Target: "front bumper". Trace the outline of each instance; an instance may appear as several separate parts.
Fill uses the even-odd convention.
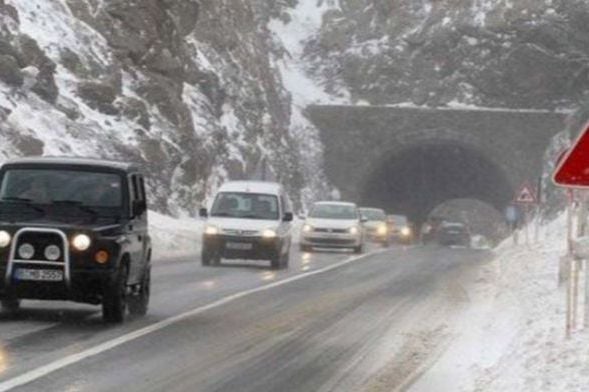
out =
[[[269,260],[274,258],[279,255],[284,241],[278,237],[274,238],[250,237],[244,237],[225,235],[204,235],[203,237],[203,252],[214,254],[226,259],[240,259],[263,260]]]
[[[362,237],[347,234],[327,233],[312,233],[314,232],[301,235],[300,241],[300,245],[309,247],[342,248],[354,248],[362,245]]]
[[[58,282],[38,281],[20,281],[16,279],[15,272],[18,268],[60,270],[59,268],[34,265],[20,264],[14,269],[11,277],[7,277],[7,270],[5,266],[0,267],[0,272],[2,279],[0,279],[0,298],[11,298],[45,300],[63,300],[93,304],[97,304],[101,303],[105,287],[111,282],[115,274],[116,269],[76,268],[71,269],[69,282],[63,281]]]

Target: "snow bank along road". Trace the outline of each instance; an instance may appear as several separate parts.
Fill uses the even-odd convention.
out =
[[[0,392],[12,388],[29,391],[162,391],[347,391],[387,391],[406,386],[452,341],[452,321],[468,304],[468,283],[474,280],[478,270],[492,255],[484,251],[430,247],[395,247],[385,251],[373,247],[366,256],[359,258],[343,253],[293,254],[289,271],[269,271],[264,264],[237,263],[217,268],[202,268],[195,257],[172,260],[155,264],[151,310],[148,317],[113,327],[102,323],[98,308],[71,304],[27,302],[20,316],[0,318]]]

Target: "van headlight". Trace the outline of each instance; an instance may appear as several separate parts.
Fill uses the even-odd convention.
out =
[[[411,229],[408,227],[403,227],[401,230],[401,235],[406,237],[411,235]]]
[[[72,245],[76,250],[80,251],[84,251],[88,249],[90,247],[91,243],[91,239],[88,235],[84,234],[79,234],[74,237],[72,241]]]
[[[6,231],[2,230],[1,232],[0,230],[0,248],[5,248],[9,246],[11,241],[11,234]]]
[[[306,233],[312,232],[313,231],[313,227],[311,225],[307,224],[306,223],[303,227],[302,231]]]
[[[219,229],[215,226],[211,225],[207,225],[205,228],[205,229],[204,233],[207,235],[213,236],[218,234],[219,233]]]
[[[275,238],[277,237],[277,233],[276,230],[272,229],[267,229],[262,231],[262,237],[268,239]]]
[[[356,235],[360,232],[359,231],[358,227],[354,226],[349,229],[349,233],[352,235]]]

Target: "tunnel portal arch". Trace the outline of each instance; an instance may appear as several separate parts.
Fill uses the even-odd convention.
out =
[[[431,211],[444,202],[454,199],[476,199],[493,206],[501,212],[511,201],[514,190],[506,171],[478,148],[463,142],[443,140],[414,144],[394,149],[375,162],[361,186],[360,204],[383,208],[389,212],[408,215],[412,220],[418,223],[423,222]]]

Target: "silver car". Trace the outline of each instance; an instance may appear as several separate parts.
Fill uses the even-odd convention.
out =
[[[364,246],[364,231],[362,225],[362,219],[357,207],[354,203],[338,202],[319,202],[314,204],[305,220],[304,224],[301,231],[300,242],[301,251],[307,252],[311,251],[314,247],[323,248],[339,248],[350,249],[359,254],[363,252]]]

